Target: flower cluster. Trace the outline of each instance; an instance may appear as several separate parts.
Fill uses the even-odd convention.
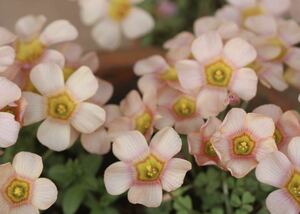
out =
[[[164,44],[166,56],[156,55],[137,61],[132,71],[139,77],[137,90],[130,91],[119,105],[107,104],[113,94],[113,84],[95,76],[100,64],[96,52],[84,53],[81,47],[72,41],[78,37],[77,29],[66,20],[57,20],[44,27],[46,19],[43,15],[28,15],[17,21],[14,34],[0,26],[0,148],[7,148],[15,144],[21,127],[40,122],[36,135],[39,142],[52,151],[61,152],[71,148],[78,140],[87,152],[100,155],[112,152],[120,161],[110,165],[104,172],[104,184],[108,193],[112,195],[120,195],[128,190],[128,199],[131,203],[154,207],[159,207],[166,195],[182,186],[187,172],[192,169],[192,163],[182,158],[190,159],[188,155],[194,156],[197,167],[215,165],[237,178],[243,178],[256,168],[256,176],[259,181],[280,188],[267,197],[267,208],[272,213],[300,213],[300,173],[299,169],[300,114],[293,110],[283,111],[278,105],[268,104],[256,107],[252,112],[246,111],[245,104],[257,96],[259,81],[265,86],[282,92],[291,84],[299,88],[300,66],[300,50],[297,46],[300,42],[300,27],[295,20],[282,18],[290,6],[290,0],[228,0],[229,4],[217,11],[215,16],[198,18],[194,24],[194,32],[181,32]],[[33,213],[49,208],[57,198],[57,189],[51,181],[45,178],[38,178],[42,173],[43,164],[40,156],[27,152],[21,152],[15,155],[13,162],[0,165],[0,211],[5,214],[20,213]],[[79,0],[83,22],[94,26],[92,34],[100,46],[113,51],[121,45],[123,37],[135,39],[150,31],[155,26],[151,16],[136,6],[142,0]],[[189,154],[184,154],[181,146],[187,146]],[[187,139],[187,144],[183,145],[182,139]]]

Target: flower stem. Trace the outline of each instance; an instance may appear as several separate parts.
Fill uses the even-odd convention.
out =
[[[224,199],[226,211],[227,214],[232,214],[233,212],[230,204],[229,197],[229,192],[228,185],[226,181],[226,174],[223,174],[222,179],[222,187]]]
[[[53,151],[52,150],[47,150],[43,155],[42,157],[44,162],[46,160],[53,154]]]

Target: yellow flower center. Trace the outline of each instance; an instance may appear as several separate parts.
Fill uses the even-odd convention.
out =
[[[247,18],[255,16],[262,15],[264,14],[264,12],[262,8],[258,6],[256,6],[254,7],[248,8],[243,10],[242,13],[242,19],[245,21]]]
[[[141,181],[154,181],[158,179],[162,171],[164,166],[164,162],[162,161],[161,161],[153,155],[149,155],[147,158],[140,162],[136,164],[137,178]]]
[[[294,172],[294,173],[290,180],[286,186],[286,187],[288,191],[297,202],[300,203],[300,174],[298,172]]]
[[[144,113],[138,116],[135,121],[136,124],[135,129],[139,131],[143,134],[145,134],[151,126],[152,124],[152,117],[150,113],[148,112],[144,112]]]
[[[45,48],[41,42],[37,39],[35,39],[33,40],[28,42],[18,41],[16,45],[16,59],[24,63],[31,63],[40,58],[44,51],[44,47]]]
[[[188,117],[194,114],[196,110],[196,105],[195,101],[187,97],[182,97],[178,99],[173,106],[173,109],[177,116],[182,117]]]
[[[172,67],[168,69],[161,75],[161,79],[167,81],[177,81],[178,79],[177,72],[175,68],[173,67]]]
[[[129,13],[131,8],[131,4],[130,4],[129,0],[110,0],[109,8],[108,13],[113,20],[118,21],[122,21]]]
[[[286,55],[288,51],[288,50],[282,41],[278,38],[272,38],[267,41],[267,44],[277,47],[280,49],[280,53],[273,59],[275,61],[283,59]]]
[[[75,71],[75,69],[70,67],[64,67],[63,69],[64,77],[65,82]]]
[[[233,139],[233,148],[234,154],[239,155],[247,155],[251,154],[255,146],[255,141],[252,140],[250,136],[246,134],[241,134],[243,135],[238,136]]]
[[[76,104],[74,100],[66,93],[64,93],[54,96],[48,98],[48,115],[55,119],[66,120],[68,120],[74,111],[76,107]]]
[[[275,141],[277,145],[281,143],[283,139],[283,136],[281,132],[278,128],[276,128],[273,136]]]
[[[210,141],[207,141],[205,144],[205,152],[208,156],[215,157],[217,155]]]
[[[207,82],[210,85],[220,87],[226,87],[229,85],[233,71],[231,67],[222,61],[218,61],[210,65],[206,66],[205,71]]]
[[[19,179],[16,178],[9,183],[6,188],[6,195],[9,200],[13,203],[21,203],[27,200],[29,200],[28,199],[30,195],[30,184],[26,181]]]

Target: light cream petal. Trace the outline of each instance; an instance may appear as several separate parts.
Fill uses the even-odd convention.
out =
[[[127,95],[121,102],[120,104],[120,108],[122,113],[127,116],[132,116],[144,110],[144,104],[140,95],[136,90],[131,90]]]
[[[268,11],[277,16],[285,14],[289,9],[291,5],[291,1],[289,0],[262,0],[261,3],[262,7],[266,9]]]
[[[41,175],[43,168],[43,164],[41,156],[37,155],[33,153],[27,152],[20,152],[16,154],[13,160],[12,164],[17,174],[34,180],[35,179],[36,179]]]
[[[50,96],[62,92],[64,89],[64,80],[63,73],[61,69],[58,65],[51,63],[44,63],[36,66],[31,70],[30,75],[30,79],[31,81],[38,91],[44,95]]]
[[[200,36],[205,33],[212,31],[216,31],[220,25],[221,23],[219,19],[215,17],[207,16],[206,17],[202,17],[196,20],[194,24],[194,32],[196,36]]]
[[[14,63],[15,57],[15,52],[13,48],[9,46],[0,46],[0,72],[2,72],[6,71],[7,68]]]
[[[166,71],[169,67],[169,66],[166,61],[162,56],[158,55],[154,55],[149,57],[148,58],[137,61],[137,62],[134,66],[134,73],[139,76],[152,73],[158,73]]]
[[[103,0],[80,0],[78,1],[80,8],[80,15],[82,22],[86,25],[91,25],[101,18],[106,15],[108,7],[108,2]]]
[[[248,159],[250,160],[244,159],[233,159],[235,160],[231,160],[226,164],[226,168],[230,171],[232,176],[236,178],[242,178],[246,176],[251,171],[256,167],[257,163],[255,160]]]
[[[279,33],[281,38],[290,45],[294,45],[300,42],[300,27],[298,23],[294,20],[290,19],[291,20],[280,20],[279,23]]]
[[[245,124],[246,120],[246,113],[243,109],[239,108],[232,108],[227,114],[220,128],[220,132],[225,135],[228,136],[232,135],[244,129]]]
[[[12,114],[4,112],[0,112],[0,147],[2,148],[6,148],[11,146],[16,143],[21,125],[15,120],[15,116]]]
[[[88,99],[95,95],[95,94],[98,89],[98,83],[97,79],[93,73],[88,67],[84,66],[82,66],[69,77],[66,83],[66,85],[68,89],[71,93],[74,98],[78,101],[83,101]]]
[[[106,115],[104,109],[97,105],[90,103],[85,102],[80,104],[79,105],[76,110],[71,119],[71,123],[74,128],[78,131],[82,133],[88,134],[93,132],[97,129],[102,125],[104,124]]]
[[[193,118],[179,121],[178,120],[175,124],[175,129],[178,133],[183,134],[187,134],[194,131],[201,129],[199,128],[205,123],[200,115],[195,115]]]
[[[81,56],[83,52],[82,47],[78,44],[74,42],[67,42],[69,43],[64,43],[58,46],[57,50],[65,57],[67,64],[77,64],[80,59]]]
[[[224,55],[226,59],[238,68],[240,68],[246,66],[255,60],[257,56],[257,53],[254,47],[249,43],[245,40],[240,38],[235,38],[230,40],[225,44],[224,51]]]
[[[39,213],[38,209],[30,204],[27,205],[19,206],[18,206],[14,208],[9,211],[9,214],[39,214]]]
[[[266,35],[268,36],[276,34],[278,29],[276,20],[273,16],[267,15],[258,15],[260,16],[255,16],[247,18],[245,22],[245,26],[250,30],[260,35]]]
[[[36,15],[38,16],[32,15],[26,15],[28,16],[21,17],[17,22],[15,26],[15,29],[16,33],[21,40],[26,40],[28,41],[33,39],[39,35],[46,22],[46,17],[42,15]]]
[[[148,33],[153,29],[155,24],[154,21],[153,17],[147,12],[146,11],[136,7],[132,7],[127,17],[123,20],[122,24],[122,28],[125,36],[126,37],[130,39],[136,39]]]
[[[120,112],[120,107],[118,105],[110,104],[108,105],[106,105],[103,107],[106,113],[106,118],[105,125],[107,125],[115,119],[121,117],[122,115],[121,110]]]
[[[40,41],[44,44],[48,46],[59,43],[64,42],[71,41],[77,38],[78,34],[77,30],[69,21],[65,20],[58,20],[49,24],[40,35]]]
[[[271,118],[261,115],[253,113],[248,113],[246,119],[246,126],[249,131],[255,136],[259,139],[264,139],[273,136],[275,130],[275,126],[274,122]]]
[[[167,164],[165,170],[161,176],[161,181],[162,187],[165,191],[170,192],[175,190],[182,186],[186,174],[190,169],[191,171],[192,166],[190,162],[182,159],[176,158],[172,158]]]
[[[26,126],[40,121],[46,118],[47,114],[46,113],[46,99],[43,97],[37,94],[30,92],[23,92],[23,96],[27,103],[24,116],[24,125]]]
[[[109,82],[105,80],[98,78],[97,77],[98,85],[98,89],[94,95],[89,101],[98,105],[101,106],[107,103],[111,98],[113,94],[114,89],[112,84]]]
[[[111,50],[109,51],[115,50],[121,46],[122,38],[121,30],[119,24],[109,19],[103,19],[105,20],[101,20],[98,24],[93,27],[92,32],[92,36],[93,38],[100,47],[101,48],[107,50]]]
[[[258,142],[257,143],[255,153],[257,161],[260,161],[267,157],[270,154],[278,150],[275,140],[273,136],[270,136],[270,137]]]
[[[285,189],[280,189],[275,191],[270,194],[269,195],[266,200],[266,205],[271,214],[285,214],[288,210],[288,214],[298,214],[300,210],[299,206]]]
[[[32,204],[36,207],[41,210],[45,210],[47,209],[54,204],[57,199],[58,191],[54,183],[50,180],[46,178],[39,178],[34,182],[33,187],[32,200]]]
[[[205,64],[218,59],[221,55],[221,54],[223,47],[222,39],[220,35],[218,33],[214,32],[209,32],[204,34],[196,39],[194,41],[192,45],[192,52],[194,56],[200,63]]]
[[[291,67],[291,68],[296,70],[300,70],[300,64],[299,60],[300,56],[300,48],[291,48],[288,53],[285,59],[286,64]]]
[[[128,194],[128,199],[130,203],[137,204],[141,204],[147,207],[159,207],[162,201],[162,188],[160,184],[152,183],[154,184],[144,184],[136,185],[130,188]]]
[[[242,99],[246,101],[248,101],[255,97],[257,93],[258,78],[257,75],[254,70],[253,70],[249,68],[242,68],[234,73],[234,75],[230,84],[230,91],[234,92],[236,94]]]
[[[94,51],[90,52],[89,52],[83,55],[80,60],[80,65],[84,65],[88,67],[95,73],[98,71],[100,64],[98,53]]]
[[[288,157],[291,161],[296,167],[300,168],[300,155],[299,157],[300,151],[300,137],[293,137],[288,146]]]
[[[256,0],[242,0],[244,1],[236,0],[228,0],[229,3],[237,7],[241,8],[245,8],[254,7],[256,4]]]
[[[0,181],[0,187],[2,188],[11,177],[12,176],[15,174],[15,171],[11,164],[12,163],[4,163],[6,164],[1,164],[0,167],[1,172]],[[2,200],[1,195],[0,193],[0,208],[2,208],[1,205],[3,206],[5,205],[2,205],[3,201],[2,203],[1,198]]]
[[[265,159],[261,160],[257,166],[256,171],[256,177],[260,182],[274,186],[280,188],[284,186],[292,174],[294,169],[288,158],[282,153],[278,151],[276,151],[265,158]]]
[[[278,106],[274,104],[264,104],[266,105],[262,105],[254,109],[253,112],[259,114],[264,115],[268,117],[272,118],[275,123],[278,121],[283,113],[281,108]]]
[[[176,68],[178,76],[179,81],[181,85],[184,89],[190,90],[199,89],[204,83],[205,79],[203,66],[201,66],[198,62],[191,60],[183,60],[176,63]]]
[[[168,127],[166,127],[155,134],[150,143],[150,149],[153,154],[157,155],[160,159],[164,160],[168,160],[172,158],[174,156],[180,151],[182,146],[182,142],[180,137],[178,133],[172,128]]]
[[[133,168],[129,165],[123,162],[119,161],[111,165],[107,168],[106,169],[104,173],[104,182],[107,192],[112,195],[118,195],[123,193],[128,190],[133,183],[134,181],[134,175]]]
[[[2,195],[1,193],[0,196],[0,208],[1,212],[3,212],[5,214],[9,213],[10,206],[7,202],[7,201]]]
[[[8,105],[17,100],[21,97],[21,91],[19,87],[16,84],[9,80],[4,77],[0,77],[0,98],[1,96],[0,103],[0,109],[1,109]]]
[[[149,148],[145,138],[140,132],[136,131],[128,131],[116,137],[113,142],[113,152],[116,157],[122,161],[127,162],[137,161],[142,160],[149,154]]]
[[[45,146],[54,151],[62,151],[68,148],[71,144],[71,128],[69,124],[67,123],[62,122],[58,121],[48,118],[42,123],[38,129],[37,133],[37,137],[40,142]]]
[[[14,34],[5,28],[4,27],[0,27],[0,46],[9,44],[15,41],[16,37]]]
[[[84,149],[90,153],[93,154],[101,155],[105,154],[109,152],[111,147],[111,140],[108,135],[107,131],[103,128],[101,128],[90,134],[82,134],[81,138],[81,142]]]
[[[50,49],[46,49],[48,50],[45,50],[43,55],[39,62],[40,63],[53,63],[57,65],[61,68],[63,68],[65,64],[65,57],[59,52],[55,50]]]

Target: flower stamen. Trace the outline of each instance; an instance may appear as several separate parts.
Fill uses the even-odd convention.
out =
[[[158,179],[162,171],[164,166],[164,162],[160,161],[158,158],[153,155],[149,155],[147,158],[140,162],[136,164],[136,168],[138,180],[143,181],[153,181]]]
[[[214,63],[207,66],[206,66],[205,70],[207,82],[210,85],[220,87],[226,87],[229,85],[231,78],[233,70],[231,67],[222,61],[218,61]]]
[[[250,155],[254,149],[255,145],[255,141],[252,140],[250,136],[246,134],[241,134],[243,135],[238,136],[233,139],[233,150],[234,154],[239,155]]]
[[[111,0],[109,6],[109,8],[108,13],[111,18],[116,21],[120,21],[122,20],[128,15],[131,8],[131,6],[129,0]]]
[[[76,107],[76,104],[74,100],[66,93],[64,93],[51,97],[48,98],[48,115],[55,119],[66,120],[68,120],[74,111]]]
[[[182,117],[188,117],[194,114],[196,110],[196,105],[195,101],[187,97],[182,97],[178,99],[173,106],[173,109],[177,116]]]
[[[15,204],[19,204],[28,200],[30,193],[30,185],[27,181],[15,178],[8,184],[6,188],[6,193],[5,191],[8,200],[13,203]]]

